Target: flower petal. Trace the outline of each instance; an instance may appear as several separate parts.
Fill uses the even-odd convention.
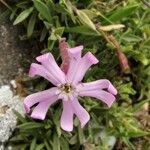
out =
[[[63,101],[63,111],[61,117],[61,128],[66,131],[72,131],[73,129],[73,112],[72,107],[70,101],[64,101],[63,99],[62,103]]]
[[[75,115],[79,118],[81,124],[81,128],[83,128],[90,119],[89,113],[81,106],[77,98],[73,97],[75,98],[71,100],[70,101],[74,110]]]
[[[117,93],[117,92],[116,88],[112,85],[110,81],[106,79],[102,79],[100,80],[99,80],[91,82],[86,83],[82,83],[77,86],[78,91],[92,91],[97,90],[106,89],[111,93],[114,95],[118,94]]]
[[[36,75],[42,76],[43,77],[52,83],[52,84],[56,85],[60,84],[60,82],[56,80],[54,76],[49,73],[43,66],[35,63],[32,63],[30,67],[29,74],[30,77],[34,77]]]
[[[82,80],[86,72],[91,66],[92,65],[98,63],[98,61],[96,57],[90,52],[87,53],[79,60],[77,64],[76,63],[77,68],[76,69],[73,65],[71,69],[72,71],[75,70],[72,78],[71,79],[72,83],[75,84],[76,84]],[[69,75],[68,76],[69,78]]]
[[[78,67],[78,64],[81,58],[81,52],[83,48],[83,46],[76,46],[78,47],[70,48],[68,49],[68,53],[70,58],[70,62],[67,74],[67,78],[69,82],[71,82],[75,74]]]
[[[51,104],[52,104],[58,100],[58,97],[56,96],[52,97],[51,96],[50,100],[44,101],[39,103],[34,109],[31,115],[31,117],[35,119],[44,120],[46,116],[46,114]]]
[[[44,91],[35,93],[30,95],[25,98],[24,102],[24,106],[27,113],[31,112],[30,111],[30,109],[34,104],[45,101],[53,99],[51,98],[54,97],[58,94],[55,94],[57,90],[57,88],[55,87]]]
[[[71,57],[72,59],[72,57],[77,58],[81,58],[81,52],[83,48],[83,46],[81,45],[73,48],[68,48],[68,53],[70,58]]]
[[[116,99],[115,96],[110,93],[103,90],[96,90],[92,91],[80,91],[79,94],[81,96],[88,96],[93,97],[99,99],[108,105],[108,107],[112,107],[111,106],[115,100]]]
[[[35,59],[42,64],[48,71],[57,81],[61,83],[65,83],[65,76],[64,72],[60,69],[55,60],[52,54],[51,53],[48,53],[44,54],[40,56],[39,56]]]

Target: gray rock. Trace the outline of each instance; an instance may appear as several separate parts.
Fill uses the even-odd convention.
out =
[[[10,22],[9,17],[10,16],[3,16],[5,9],[0,3],[0,146],[0,150],[4,150],[4,146],[1,143],[2,143],[8,140],[16,126],[17,122],[16,117],[13,113],[14,109],[22,114],[24,114],[23,103],[22,104],[23,101],[21,97],[14,95],[9,85],[12,84],[14,88],[16,88],[14,83],[12,79],[16,79],[14,78],[21,72],[27,72],[34,54],[33,50],[30,48],[32,47],[29,41],[21,41],[19,37],[21,34],[25,33],[22,28],[21,26],[13,26],[12,22]]]
[[[14,113],[13,114],[13,110],[15,110],[21,114],[23,115],[25,111],[24,112],[23,103],[22,103],[24,99],[18,96],[14,96],[13,93],[8,85],[6,85],[1,87],[0,88],[0,142],[4,142],[8,140],[16,126],[17,122],[17,119]]]
[[[28,68],[30,64],[32,56],[33,50],[31,49],[31,45],[29,41],[30,40],[22,41],[20,40],[19,36],[24,34],[25,32],[21,26],[13,26],[13,23],[9,21],[9,16],[10,15],[6,16],[1,15],[3,12],[4,14],[4,8],[3,10],[1,5],[0,5],[0,47],[0,85],[7,84],[8,84],[10,80],[16,78],[14,77],[20,73],[20,72],[24,70],[25,67]],[[27,70],[26,71],[27,73]]]

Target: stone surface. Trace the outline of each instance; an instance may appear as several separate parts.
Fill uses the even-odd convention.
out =
[[[15,114],[14,115],[13,110],[15,110],[21,114],[23,115],[25,111],[24,110],[22,100],[23,99],[18,96],[14,96],[13,93],[8,85],[7,85],[0,87],[0,142],[2,142],[2,143],[8,140],[16,126],[17,122]]]
[[[8,84],[10,80],[16,78],[14,77],[20,73],[20,72],[24,70],[25,67],[28,68],[30,64],[30,60],[33,58],[32,53],[33,55],[33,50],[30,48],[32,47],[29,41],[21,41],[19,37],[25,33],[22,28],[21,26],[13,26],[13,23],[9,21],[9,16],[5,16],[1,15],[5,11],[2,7],[0,4],[0,6],[0,48],[0,85],[4,84]],[[27,72],[27,71],[28,70],[24,71]]]
[[[35,54],[33,51],[32,46],[29,41],[21,41],[19,37],[25,33],[22,28],[21,26],[13,26],[11,21],[10,23],[9,18],[9,16],[3,16],[5,9],[0,3],[0,150],[4,149],[3,145],[1,145],[4,142],[8,140],[16,126],[17,121],[16,120],[16,116],[14,115],[12,110],[14,109],[21,113],[22,114],[24,114],[22,100],[23,99],[18,96],[14,95],[9,85],[11,84],[15,89],[15,84],[13,79],[19,74],[23,72],[27,72],[33,57]]]

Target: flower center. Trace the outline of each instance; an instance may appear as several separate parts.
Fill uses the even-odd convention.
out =
[[[73,88],[70,84],[66,83],[67,84],[61,85],[60,89],[66,93],[70,93],[73,89]]]

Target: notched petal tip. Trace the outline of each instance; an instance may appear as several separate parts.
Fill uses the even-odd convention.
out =
[[[71,127],[65,126],[61,124],[61,128],[65,131],[69,132],[73,131],[73,126]]]
[[[111,101],[110,101],[107,103],[106,103],[109,109],[111,106],[112,106],[116,99],[115,96],[112,95],[112,97]]]
[[[81,128],[84,128],[87,123],[88,123],[90,119],[90,116],[89,113],[85,121],[83,122],[81,122]]]
[[[23,105],[26,113],[30,113],[30,108],[27,106],[25,102],[23,102]]]
[[[47,53],[42,55],[41,55],[37,57],[36,58],[37,61],[40,62],[46,61],[50,56],[51,53]]]
[[[36,74],[36,66],[37,64],[36,63],[32,63],[30,67],[28,75],[31,77],[34,77]]]
[[[85,54],[88,60],[89,61],[93,64],[97,64],[99,61],[91,52],[87,52],[89,53]]]
[[[71,54],[75,54],[79,52],[83,49],[83,45],[78,46],[73,48],[68,48],[68,50]]]
[[[110,81],[108,79],[109,84],[108,89],[108,91],[114,95],[117,95],[118,92],[116,88],[112,85]]]
[[[31,118],[40,120],[44,120],[46,116],[39,115],[41,116],[36,115],[36,113],[32,113],[31,116]]]

